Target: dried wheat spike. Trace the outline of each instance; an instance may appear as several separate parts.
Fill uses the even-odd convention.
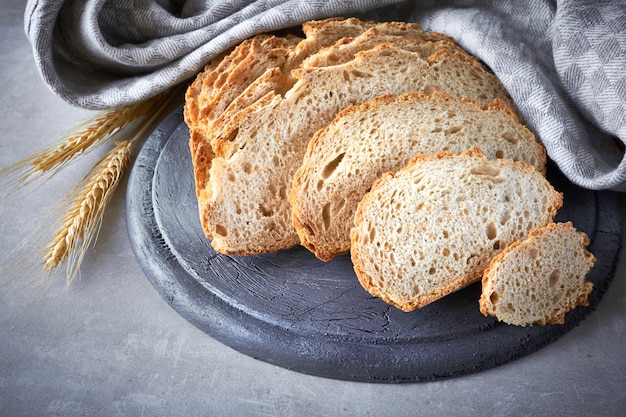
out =
[[[118,143],[94,168],[84,181],[84,185],[73,200],[65,217],[61,220],[62,225],[50,243],[44,250],[45,255],[43,263],[44,272],[52,270],[69,257],[71,261],[68,267],[67,285],[69,285],[75,276],[83,256],[92,239],[96,236],[105,207],[111,199],[132,157],[132,141],[127,140]],[[75,255],[71,254],[76,249]]]

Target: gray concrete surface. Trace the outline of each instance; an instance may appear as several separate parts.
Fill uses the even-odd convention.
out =
[[[124,213],[124,183],[106,213],[99,242],[86,259],[79,278],[68,290],[62,280],[55,280],[42,290],[28,289],[0,300],[0,417],[35,416],[345,416],[391,415],[398,416],[492,416],[519,415],[618,416],[626,407],[626,259],[621,259],[615,280],[596,311],[563,338],[533,354],[494,369],[454,379],[419,384],[387,385],[345,382],[299,374],[244,356],[206,336],[173,311],[151,286],[136,262],[127,235]],[[22,27],[23,1],[12,0],[0,6],[0,168],[55,140],[60,134],[93,113],[68,106],[46,88],[37,72]],[[5,258],[98,155],[90,155],[37,190],[0,199],[0,255]],[[29,277],[18,273],[18,281],[27,282]],[[626,199],[621,196],[621,208],[626,207]]]

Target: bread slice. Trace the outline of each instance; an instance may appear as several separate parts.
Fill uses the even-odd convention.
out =
[[[454,94],[492,101],[499,96],[506,95],[506,90],[491,88],[498,83],[495,76],[464,55],[444,53],[425,59],[416,53],[400,49],[391,44],[381,44],[370,50],[359,52],[353,61],[336,66],[293,70],[298,81],[283,97],[270,93],[253,105],[241,111],[234,117],[214,144],[215,158],[209,161],[196,160],[195,171],[207,171],[206,182],[198,193],[201,221],[207,236],[212,238],[212,244],[218,252],[243,254],[262,253],[291,247],[300,241],[291,221],[291,210],[288,197],[294,175],[302,163],[308,142],[315,132],[326,125],[342,110],[350,105],[368,101],[380,95],[441,88]]]
[[[513,242],[523,238],[534,229],[549,224],[562,204],[562,197],[539,172],[526,163],[500,159],[490,161],[476,147],[459,155],[445,152],[418,155],[404,168],[394,173],[386,173],[377,181],[359,204],[355,216],[355,225],[351,232],[351,257],[359,282],[367,291],[404,311],[410,311],[424,306],[450,293],[479,280],[493,257]]]
[[[505,158],[525,161],[541,172],[545,172],[546,154],[544,147],[537,142],[533,134],[519,122],[511,109],[500,98],[482,107],[477,101],[465,98],[458,99],[446,93],[410,93],[396,97],[386,94],[362,105],[346,108],[326,127],[317,132],[310,142],[302,165],[295,174],[290,194],[293,222],[302,244],[325,262],[350,249],[350,233],[357,205],[376,179],[388,171],[395,171],[405,166],[413,156],[419,153],[431,153],[441,150],[460,153],[477,145],[490,159]]]
[[[482,279],[482,293],[479,304],[480,310],[485,316],[491,315],[504,322],[515,325],[523,326],[535,324],[563,324],[565,313],[579,306],[588,306],[588,296],[593,288],[593,284],[585,279],[595,262],[595,257],[585,248],[590,244],[586,234],[575,229],[571,222],[566,223],[553,223],[532,232],[525,240],[515,242],[494,258],[486,270]]]

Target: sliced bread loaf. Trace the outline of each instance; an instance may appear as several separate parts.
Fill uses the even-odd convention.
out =
[[[478,100],[489,102],[507,95],[495,76],[464,55],[443,51],[425,59],[417,53],[400,49],[390,44],[381,44],[372,49],[357,53],[355,59],[344,64],[329,67],[298,69],[293,72],[298,81],[283,97],[270,93],[252,105],[237,113],[214,143],[215,159],[202,161],[196,159],[195,170],[208,172],[198,194],[202,224],[214,247],[218,252],[248,254],[278,250],[292,246],[300,241],[291,221],[291,209],[288,198],[294,174],[301,164],[309,141],[315,132],[326,125],[342,110],[350,105],[361,103],[387,93],[395,94],[440,88],[455,95],[472,97]]]
[[[545,149],[535,139],[534,135],[520,123],[507,105],[499,99],[484,106],[472,99],[457,99],[446,93],[410,93],[396,97],[389,95],[380,97],[361,105],[345,109],[327,126],[316,133],[310,142],[302,164],[295,175],[290,194],[293,222],[302,244],[323,260],[328,261],[336,255],[347,252],[350,247],[350,233],[357,205],[376,179],[385,172],[397,170],[405,166],[414,155],[421,153],[432,153],[440,150],[459,153],[477,145],[490,159],[505,158],[525,161],[541,172],[545,171],[546,156]]]
[[[555,190],[544,177],[528,164],[509,160],[488,160],[476,147],[459,155],[444,152],[418,155],[404,168],[394,173],[385,173],[359,203],[355,217],[355,225],[351,232],[351,256],[359,282],[370,293],[405,311],[410,311],[424,306],[479,279],[495,255],[512,243],[523,238],[533,230],[551,222],[562,202],[562,195]]]
[[[480,298],[480,309],[483,314],[495,316],[498,320],[511,324],[523,326],[535,324],[564,324],[565,313],[579,306],[588,306],[588,297],[594,285],[584,279],[595,263],[595,257],[585,248],[589,243],[588,237],[575,229],[571,222],[565,223],[552,223],[531,233],[525,240],[515,242],[494,258],[486,270],[482,279],[482,294]]]

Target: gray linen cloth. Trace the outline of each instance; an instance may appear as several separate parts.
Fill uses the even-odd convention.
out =
[[[85,108],[104,109],[143,100],[175,85],[193,78],[214,55],[256,33],[295,26],[307,20],[338,16],[418,22],[426,29],[450,34],[467,50],[478,57],[499,76],[524,115],[527,123],[546,147],[549,156],[572,182],[587,188],[626,191],[626,162],[620,145],[626,141],[626,1],[535,0],[466,1],[280,0],[28,0],[25,16],[25,31],[32,45],[36,63],[43,79],[56,94],[71,103]]]

